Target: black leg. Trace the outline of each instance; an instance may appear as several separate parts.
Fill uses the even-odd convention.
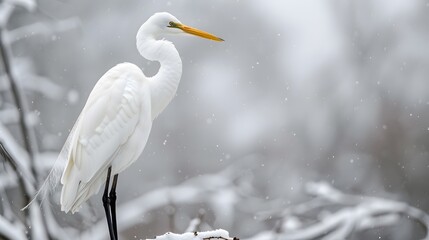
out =
[[[113,229],[111,216],[109,206],[110,208],[110,200],[108,194],[110,179],[111,171],[111,167],[109,167],[108,170],[105,186],[104,194],[103,195],[102,200],[105,211],[107,222],[109,230],[110,238],[112,240],[116,240]]]
[[[112,217],[113,230],[115,235],[115,238],[118,239],[117,227],[116,214],[116,201],[117,197],[116,192],[116,187],[118,178],[118,174],[115,174],[112,183],[112,187],[109,196],[110,200],[110,204]]]

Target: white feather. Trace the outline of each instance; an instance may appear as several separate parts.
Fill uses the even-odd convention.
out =
[[[106,176],[108,167],[112,166],[112,174],[117,174],[135,161],[143,149],[137,146],[146,142],[150,132],[151,127],[150,112],[151,114],[150,93],[147,89],[147,79],[138,67],[129,63],[123,63],[114,67],[101,77],[92,91],[77,123],[76,130],[72,135],[79,136],[72,139],[69,148],[74,150],[68,156],[67,165],[63,173],[62,181],[63,186],[60,200],[63,212],[77,211],[82,203],[98,191]]]

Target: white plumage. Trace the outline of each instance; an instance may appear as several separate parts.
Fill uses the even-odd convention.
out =
[[[138,158],[147,141],[152,124],[150,91],[148,86],[149,81],[138,67],[129,63],[122,63],[109,70],[98,82],[91,93],[71,135],[71,140],[68,144],[67,164],[61,179],[63,186],[61,194],[61,209],[66,212],[70,211],[74,212],[91,196],[97,193],[100,187],[104,183],[108,167],[112,165],[112,174],[120,173]]]
[[[59,156],[59,162],[67,162],[61,178],[62,187],[61,196],[61,209],[66,212],[76,212],[87,199],[98,192],[100,187],[105,182],[110,166],[112,176],[117,174],[129,167],[140,156],[147,142],[151,128],[153,119],[164,109],[175,95],[180,79],[182,71],[182,64],[179,54],[172,43],[162,38],[167,35],[187,33],[217,41],[223,40],[200,30],[186,26],[169,13],[156,13],[141,26],[137,34],[137,47],[141,55],[148,60],[160,62],[160,69],[157,75],[151,78],[146,77],[137,65],[129,63],[121,63],[112,68],[101,77],[94,87]]]

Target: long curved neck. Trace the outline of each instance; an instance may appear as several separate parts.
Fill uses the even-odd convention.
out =
[[[153,37],[147,37],[152,35],[145,32],[145,25],[142,25],[138,32],[136,39],[137,41],[137,49],[143,57],[151,61],[156,61],[160,62],[160,68],[157,74],[149,79],[149,83],[151,91],[152,119],[154,119],[169,103],[175,95],[179,84],[182,72],[182,62],[178,52],[172,43],[166,40],[158,40]]]

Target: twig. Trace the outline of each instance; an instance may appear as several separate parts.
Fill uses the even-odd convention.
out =
[[[11,157],[9,153],[6,149],[0,139],[0,154],[6,161],[10,163],[10,164],[14,170],[16,173],[17,171],[17,164],[13,158]]]
[[[29,187],[33,187],[36,182],[31,173],[30,168],[28,162],[28,155],[26,151],[16,141],[13,136],[10,132],[4,125],[0,123],[0,141],[4,150],[3,155],[7,157],[6,161],[13,161],[12,164],[16,165],[18,171],[25,181],[26,185],[29,185]]]
[[[30,197],[29,196],[26,192],[25,188],[25,184],[23,179],[18,169],[18,164],[12,157],[5,147],[1,140],[0,141],[0,153],[6,161],[10,163],[10,165],[18,178],[19,186],[19,188],[24,198],[25,203],[30,201]]]
[[[30,167],[34,177],[37,179],[38,174],[34,166],[34,157],[36,146],[32,146],[32,141],[35,145],[37,141],[33,141],[35,138],[34,134],[30,127],[27,126],[25,117],[25,113],[28,112],[25,103],[24,98],[21,93],[15,79],[14,78],[10,64],[9,55],[10,57],[9,50],[4,43],[3,38],[3,29],[0,29],[0,50],[2,61],[4,68],[6,76],[7,75],[10,82],[11,91],[17,108],[19,112],[19,124],[23,137],[24,145],[29,155],[30,159]]]
[[[168,217],[168,223],[170,232],[171,231],[175,231],[176,228],[175,223],[176,206],[175,206],[174,202],[171,202],[171,203],[167,205],[165,209]]]

